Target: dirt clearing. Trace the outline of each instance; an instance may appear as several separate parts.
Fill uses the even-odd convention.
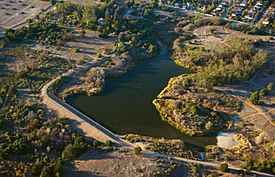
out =
[[[66,172],[66,176],[70,177],[74,177],[76,176],[80,177],[93,176],[113,176],[111,177],[132,176],[138,177],[145,176],[153,176],[158,173],[163,173],[168,168],[172,166],[172,162],[162,159],[148,158],[141,155],[134,155],[132,152],[125,148],[121,148],[121,149],[109,152],[109,153],[97,151],[91,151],[87,153],[74,162],[76,170],[69,169]],[[181,171],[177,173],[180,176],[187,176],[187,167],[185,168],[181,167]]]

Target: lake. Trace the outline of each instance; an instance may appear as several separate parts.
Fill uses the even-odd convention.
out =
[[[207,137],[191,137],[180,132],[161,119],[158,112],[155,108],[152,102],[166,85],[171,77],[177,76],[188,72],[188,71],[177,65],[173,61],[169,52],[164,51],[155,58],[139,61],[134,67],[121,77],[106,79],[105,87],[103,92],[94,96],[88,96],[80,94],[77,94],[69,96],[66,101],[71,105],[115,133],[120,134],[127,134],[131,133],[156,137],[162,137],[170,139],[181,139],[188,144],[200,147],[204,147],[210,144],[216,144],[216,137],[215,135]]]

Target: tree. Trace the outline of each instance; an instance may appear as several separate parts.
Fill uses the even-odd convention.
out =
[[[213,126],[213,123],[209,121],[205,124],[205,128],[208,130],[211,130]]]
[[[73,52],[75,53],[79,53],[80,52],[80,48],[73,48]]]
[[[199,110],[198,106],[194,105],[193,104],[190,108],[190,111],[193,115],[198,114],[199,114]]]
[[[260,90],[259,94],[262,96],[266,96],[268,93],[268,89],[266,88],[264,88]]]
[[[98,140],[94,140],[93,142],[93,146],[96,147],[99,145],[99,141]]]
[[[113,144],[113,142],[109,140],[105,142],[104,145],[104,146],[109,147],[111,147]]]
[[[45,165],[45,162],[42,160],[40,160],[33,165],[31,170],[33,175],[39,175],[40,174],[42,170]]]
[[[228,172],[229,168],[228,169],[228,164],[226,163],[224,163],[220,165],[219,170],[223,172]]]
[[[259,94],[256,90],[256,92],[253,92],[250,97],[250,99],[249,99],[252,104],[257,105],[259,102]]]
[[[86,23],[87,28],[88,26],[89,28],[92,23],[96,23],[97,22],[96,9],[94,7],[90,6],[85,6],[83,10],[82,21],[85,25]]]
[[[134,150],[134,154],[140,154],[142,150],[141,147],[135,147]]]
[[[65,148],[62,153],[62,159],[71,160],[75,158],[73,145],[72,144],[68,144]]]
[[[267,90],[270,91],[273,89],[273,83],[269,83],[267,86]]]

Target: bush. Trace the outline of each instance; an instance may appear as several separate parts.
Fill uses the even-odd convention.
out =
[[[226,163],[224,163],[220,165],[219,170],[223,172],[228,172],[229,168],[228,169],[228,164]]]
[[[269,83],[267,86],[267,90],[270,91],[273,89],[273,83]]]
[[[93,142],[93,146],[96,147],[99,145],[99,141],[95,140]]]
[[[260,90],[259,94],[262,96],[266,96],[268,93],[268,89],[266,88],[264,88]]]
[[[84,142],[78,140],[73,143],[75,144],[68,144],[65,148],[62,153],[62,159],[71,160],[75,159],[76,158],[85,153],[88,149],[88,145]]]
[[[104,145],[104,146],[109,147],[111,147],[113,144],[113,142],[109,140],[105,142]]]
[[[102,54],[98,53],[96,54],[96,58],[101,58],[102,56]]]
[[[80,52],[80,48],[74,48],[73,51],[75,53],[79,53]]]
[[[259,102],[259,93],[257,92],[253,92],[250,97],[250,99],[249,99],[252,104],[257,105]]]
[[[142,150],[141,147],[135,147],[134,150],[134,154],[140,154]]]
[[[73,145],[72,144],[68,144],[65,148],[62,153],[62,159],[71,160],[75,158],[74,153]]]
[[[193,104],[190,108],[190,111],[193,115],[198,114],[199,114],[199,110],[198,106],[194,105]]]

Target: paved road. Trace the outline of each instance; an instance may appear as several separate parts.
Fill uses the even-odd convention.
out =
[[[195,11],[183,9],[179,7],[176,7],[167,5],[165,6],[181,12],[188,13],[190,14],[199,16],[204,17],[217,17],[219,16],[215,16],[208,14],[206,14]],[[222,18],[222,19],[227,21],[236,23],[241,24],[252,25],[254,24],[249,24],[244,22],[231,19],[226,18]]]
[[[189,159],[173,156],[162,154],[152,152],[148,151],[146,151],[142,153],[148,157],[157,158],[168,158],[174,160],[190,163],[200,164],[204,166],[210,167],[218,169],[222,163],[224,163],[225,162],[216,163],[201,161]],[[274,177],[274,175],[269,174],[261,172],[256,172],[258,171],[251,170],[250,172],[251,174],[255,174],[259,176],[268,177]],[[244,171],[245,173],[245,170],[241,168],[235,167],[229,164],[229,168],[230,170],[239,171]]]

